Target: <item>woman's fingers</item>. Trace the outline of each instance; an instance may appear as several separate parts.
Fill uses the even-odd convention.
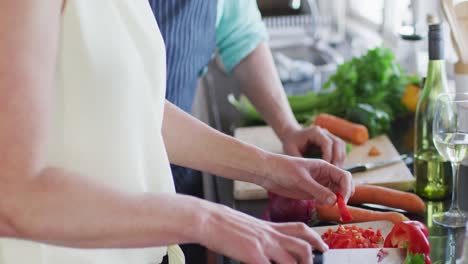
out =
[[[270,250],[269,254],[270,256],[270,260],[274,261],[276,263],[299,263],[297,259],[293,253],[295,252],[289,249],[289,245],[286,245],[282,243],[278,243],[275,247],[271,247]]]
[[[346,157],[346,146],[345,142],[338,137],[334,135],[327,130],[317,126],[315,126],[310,128],[311,133],[308,133],[309,141],[319,146],[322,152],[322,156],[324,160],[340,167],[344,161]]]
[[[264,221],[225,207],[214,206],[208,209],[206,222],[202,225],[202,229],[199,233],[201,240],[197,241],[211,249],[246,263],[250,263],[269,264],[271,260],[276,263],[301,263],[309,264],[313,263],[313,258],[312,249],[326,250],[320,237],[311,229],[300,223],[287,223],[279,224]]]
[[[264,252],[263,246],[258,243],[253,244],[253,246],[250,246],[248,250],[248,251],[241,252],[244,256],[238,259],[242,261],[242,262],[251,263],[271,264],[270,259]]]
[[[283,149],[286,154],[297,157],[302,157],[307,148],[311,145],[317,145],[320,149],[322,153],[322,158],[326,161],[336,165],[341,166],[346,156],[346,143],[338,137],[330,133],[329,131],[318,126],[312,126],[308,128],[293,132],[283,140]]]
[[[288,223],[286,224],[276,224],[275,229],[285,234],[291,235],[291,236],[299,238],[305,241],[311,245],[313,249],[316,249],[323,252],[328,250],[328,246],[322,239],[319,234],[303,223]]]
[[[309,264],[313,263],[313,258],[312,249],[311,245],[303,240],[293,237],[284,235],[280,235],[279,239],[281,247],[288,251],[288,255],[293,256],[292,258],[293,262],[289,261],[290,262],[277,262],[280,263],[294,263]]]
[[[317,170],[319,175],[313,176],[317,181],[323,185],[325,185],[330,188],[332,192],[339,192],[347,202],[351,196],[354,192],[354,185],[351,173],[348,172],[330,164],[325,163],[320,165],[321,166],[319,170]]]
[[[298,174],[300,180],[296,180],[297,184],[294,185],[296,195],[291,197],[296,199],[298,195],[302,199],[309,199],[314,198],[319,203],[329,205],[336,203],[336,197],[335,193],[338,192],[343,196],[346,201],[349,199],[354,192],[354,184],[352,180],[352,175],[348,172],[341,169],[333,165],[323,161],[313,160],[304,160],[305,164],[309,168],[307,174],[300,172]],[[304,165],[297,165],[301,167]],[[286,194],[289,198],[290,195]]]
[[[312,235],[299,234],[300,230],[306,230],[302,227],[298,228],[299,225],[295,223],[291,223],[287,224],[271,224],[274,228],[267,228],[267,232],[262,234],[252,242],[253,246],[250,246],[245,261],[248,263],[265,263],[264,260],[270,260],[276,263],[302,263],[306,264],[313,263],[313,258],[312,249],[316,247],[313,246],[318,244],[317,248],[322,248],[317,238]],[[308,240],[314,241],[312,245]]]
[[[333,146],[334,142],[330,136],[329,135],[328,131],[324,129],[317,126],[313,127],[309,130],[314,132],[308,134],[309,140],[309,141],[319,146],[321,150],[323,159],[328,162],[332,162],[333,158]]]
[[[328,133],[330,137],[333,141],[333,155],[332,164],[341,167],[346,157],[346,143],[338,137],[328,132]]]
[[[335,168],[335,170],[339,170],[342,172],[342,176],[337,179],[338,183],[337,185],[339,189],[335,190],[340,193],[343,197],[346,203],[348,201],[350,197],[354,194],[355,188],[354,182],[353,182],[351,173],[348,172],[340,169],[339,168]],[[335,177],[339,173],[335,173]]]
[[[304,185],[300,187],[305,191],[306,191],[310,194],[309,195],[313,196],[318,203],[327,205],[330,204],[334,204],[336,200],[336,196],[332,190],[325,186],[312,179],[311,179],[307,181],[307,184],[302,184]]]

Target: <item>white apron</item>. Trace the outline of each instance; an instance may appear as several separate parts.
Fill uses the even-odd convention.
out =
[[[61,42],[54,99],[53,123],[49,137],[49,164],[66,168],[80,173],[104,185],[124,191],[137,193],[146,192],[175,192],[168,159],[163,142],[161,128],[163,117],[166,72],[165,67],[165,46],[147,0],[68,0],[63,15]],[[139,264],[160,263],[167,250],[167,247],[140,249],[83,250],[51,246],[32,242],[4,239],[0,239],[0,264]]]

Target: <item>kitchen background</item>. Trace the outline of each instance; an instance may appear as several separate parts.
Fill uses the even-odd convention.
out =
[[[427,38],[428,24],[440,21],[444,22],[446,65],[449,88],[455,89],[455,64],[459,59],[450,31],[450,27],[442,7],[443,0],[257,0],[260,9],[270,37],[269,42],[282,83],[288,95],[304,94],[310,91],[319,92],[331,75],[335,73],[338,65],[354,57],[361,56],[371,48],[380,47],[390,48],[395,55],[397,61],[406,72],[421,79],[426,76],[428,57]],[[237,98],[240,92],[236,80],[224,72],[221,63],[215,59],[210,65],[208,73],[200,80],[197,98],[193,108],[195,116],[222,132],[233,135],[236,128],[242,124],[242,117],[229,101],[230,94]],[[234,199],[232,181],[210,175],[204,175],[204,190],[206,199],[221,203],[259,217],[265,205],[265,200],[255,200],[243,201]],[[461,167],[460,176],[460,206],[468,211],[468,162]],[[468,35],[468,1],[465,1],[453,11],[465,29],[465,40]],[[399,148],[400,153],[407,153],[412,147],[411,139],[404,149]],[[405,128],[405,132],[401,136],[402,141],[407,140],[405,135],[411,134],[411,128]],[[468,91],[468,84],[458,86],[457,91]],[[433,203],[434,209],[439,205]],[[465,83],[468,75],[464,75]],[[454,3],[463,2],[454,0]]]
[[[403,69],[422,78],[426,75],[428,53],[426,36],[428,23],[436,21],[445,21],[440,0],[257,0],[258,4],[270,35],[269,43],[283,84],[288,94],[304,94],[310,91],[320,91],[330,75],[336,71],[337,65],[350,58],[364,54],[368,49],[380,46],[388,47],[392,50]],[[239,113],[228,101],[228,94],[240,95],[237,82],[223,71],[221,63],[215,59],[210,66],[208,73],[200,80],[198,92],[193,111],[198,118],[219,130],[232,135],[234,128],[238,126],[240,121]],[[220,192],[220,181],[222,189],[232,194],[232,183],[206,175],[205,180],[205,194],[208,199],[229,204],[233,202],[231,197],[225,197],[225,191]],[[454,64],[458,59],[451,40],[449,27],[446,22],[446,49],[447,71],[450,87],[454,87]],[[468,192],[463,200],[468,204]],[[468,178],[461,176],[462,184]],[[467,174],[468,170],[463,169],[462,173]]]
[[[321,90],[328,77],[336,71],[337,65],[353,57],[362,55],[370,48],[382,46],[392,49],[398,61],[407,72],[421,77],[425,76],[427,67],[427,43],[426,38],[428,21],[445,20],[439,0],[257,0],[270,36],[269,43],[272,50],[279,73],[288,94],[303,94],[311,90],[316,91]],[[200,119],[224,131],[229,131],[239,117],[227,100],[227,95],[231,93],[238,95],[237,83],[223,71],[219,61],[215,60],[210,67],[208,74],[201,80],[199,93],[193,110]],[[458,59],[453,49],[448,26],[446,24],[446,44],[447,73],[450,81],[449,85],[454,86],[454,64]]]
[[[257,0],[260,9],[270,36],[269,42],[279,74],[288,95],[297,94],[304,94],[310,91],[320,91],[339,64],[353,57],[360,56],[375,47],[386,47],[392,50],[398,62],[406,72],[422,78],[426,75],[428,57],[427,46],[427,24],[446,20],[439,0]],[[233,136],[234,129],[241,124],[241,116],[228,100],[229,95],[239,96],[238,83],[223,71],[221,63],[215,59],[210,65],[208,73],[200,80],[197,97],[193,111],[198,118],[215,128]],[[228,180],[204,174],[204,185],[205,197],[210,200],[228,205],[240,210],[258,216],[265,202],[253,200],[247,203],[233,199],[233,183]],[[455,84],[454,64],[459,60],[451,39],[449,24],[445,22],[447,74],[450,88],[454,89]],[[468,192],[464,191],[468,188],[468,166],[461,169],[461,204],[464,209],[468,210]],[[468,1],[461,8],[456,10],[458,16],[467,21],[468,9]],[[468,86],[463,87],[468,90]]]

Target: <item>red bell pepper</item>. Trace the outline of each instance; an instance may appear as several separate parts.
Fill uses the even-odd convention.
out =
[[[338,207],[342,223],[343,222],[348,222],[353,220],[353,218],[349,211],[348,210],[347,206],[341,194],[337,192],[338,193],[335,193],[337,198],[336,202]]]
[[[423,224],[419,222],[415,221],[404,221],[396,224],[386,238],[384,242],[384,247],[401,248],[408,248],[408,257],[415,256],[421,254],[425,260],[425,264],[432,264],[429,256],[430,252],[430,245],[428,239],[428,231],[427,227]]]

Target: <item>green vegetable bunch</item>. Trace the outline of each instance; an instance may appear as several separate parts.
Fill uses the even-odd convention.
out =
[[[395,57],[391,50],[384,48],[370,49],[364,56],[354,58],[338,66],[337,71],[327,82],[320,93],[310,93],[298,96],[289,96],[288,99],[292,109],[298,121],[307,124],[317,113],[327,113],[342,117],[351,121],[367,126],[372,137],[386,132],[390,129],[390,122],[407,114],[407,109],[401,102],[401,97],[409,83],[418,83],[418,79],[406,75],[395,61]],[[245,97],[241,97],[237,101],[232,95],[229,100],[243,115],[244,124],[257,124],[263,120]]]
[[[357,106],[359,104],[367,104],[377,109],[385,111],[391,119],[405,115],[407,110],[401,103],[401,97],[408,84],[415,81],[410,78],[402,71],[400,66],[395,61],[395,57],[391,50],[384,48],[376,48],[368,51],[364,56],[358,58],[354,58],[338,67],[337,72],[328,81],[323,88],[326,90],[334,87],[337,89],[332,93],[337,96],[331,101],[332,107],[338,109],[337,114],[342,116],[346,116],[346,108]]]

